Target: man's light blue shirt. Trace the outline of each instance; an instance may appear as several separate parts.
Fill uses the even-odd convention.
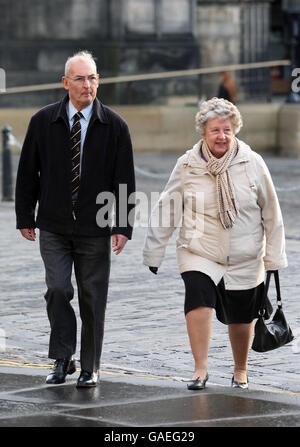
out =
[[[93,106],[93,102],[90,105],[80,111],[81,112],[83,116],[80,120],[81,128],[81,141],[80,162],[80,174],[81,172],[83,149],[84,143],[87,130],[92,113]],[[73,120],[74,116],[78,111],[74,106],[70,99],[67,104],[66,109],[69,121],[70,131],[73,125]]]

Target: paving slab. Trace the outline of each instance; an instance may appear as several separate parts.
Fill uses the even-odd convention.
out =
[[[238,390],[208,382],[207,388],[202,391],[188,391],[185,383],[159,378],[113,375],[109,378],[102,378],[97,387],[85,390],[75,388],[76,380],[68,378],[67,383],[53,386],[41,383],[42,375],[32,370],[22,374],[22,368],[7,368],[0,369],[0,383],[12,382],[14,388],[5,390],[1,387],[0,398],[0,427],[114,427],[122,429],[126,427],[143,428],[145,433],[149,435],[151,428],[195,427],[195,435],[197,427],[296,427],[300,427],[300,395],[296,393],[281,393],[254,387],[248,391]],[[107,429],[101,435],[109,433]]]

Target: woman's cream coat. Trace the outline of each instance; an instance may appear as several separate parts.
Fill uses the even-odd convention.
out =
[[[276,270],[287,266],[284,230],[280,206],[269,171],[261,156],[253,151],[243,142],[238,139],[239,149],[229,168],[235,190],[239,213],[234,226],[230,229],[224,229],[219,219],[216,193],[215,178],[206,170],[206,162],[200,157],[200,142],[179,158],[167,184],[152,212],[150,220],[143,253],[145,265],[159,267],[163,260],[167,244],[175,229],[179,227],[177,242],[177,259],[180,273],[193,270],[200,271],[210,276],[217,285],[223,276],[227,290],[240,290],[253,288],[264,281],[265,270]]]

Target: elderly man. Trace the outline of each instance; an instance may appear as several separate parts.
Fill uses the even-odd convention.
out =
[[[134,167],[131,140],[127,125],[121,117],[100,102],[96,97],[99,81],[95,60],[89,52],[85,51],[75,54],[67,60],[62,83],[68,93],[62,101],[44,107],[31,118],[22,150],[18,169],[16,189],[16,205],[17,227],[28,241],[36,241],[35,227],[39,228],[41,254],[45,267],[47,291],[45,295],[48,316],[51,328],[49,348],[49,358],[55,359],[53,371],[47,377],[46,382],[50,384],[63,383],[67,374],[73,374],[76,369],[73,357],[76,349],[76,317],[71,302],[74,292],[71,280],[73,264],[78,290],[78,296],[82,326],[80,359],[81,371],[76,387],[89,387],[97,385],[104,329],[104,323],[110,267],[110,239],[115,253],[119,254],[132,234],[132,223],[128,217],[133,206],[128,204],[128,198],[135,190]],[[97,219],[98,214],[107,204],[96,199],[100,193],[114,194],[116,222],[111,229],[109,219]],[[37,201],[39,210],[35,216]]]

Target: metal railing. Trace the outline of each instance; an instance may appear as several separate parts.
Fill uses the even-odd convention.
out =
[[[132,75],[128,75],[113,77],[100,78],[100,84],[108,84],[123,83],[162,79],[200,75],[219,73],[223,71],[236,71],[254,69],[270,68],[277,66],[287,66],[291,65],[291,61],[286,59],[284,60],[277,60],[242,64],[226,65],[202,68],[154,73]],[[13,87],[8,88],[0,94],[8,94],[28,92],[57,89],[63,88],[62,82],[57,83],[39,84],[33,85]]]

